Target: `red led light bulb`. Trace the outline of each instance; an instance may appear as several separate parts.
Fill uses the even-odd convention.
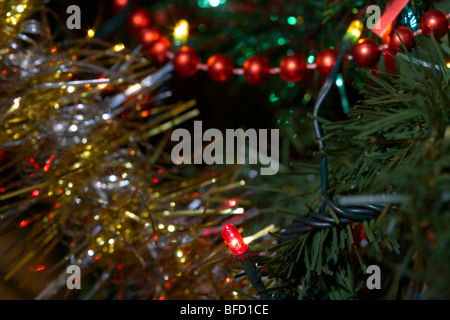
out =
[[[228,224],[223,227],[222,231],[222,235],[225,241],[230,248],[234,255],[239,255],[243,253],[248,249],[248,245],[245,243],[241,235],[235,226],[231,224]]]

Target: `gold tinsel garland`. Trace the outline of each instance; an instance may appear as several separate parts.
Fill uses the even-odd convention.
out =
[[[172,127],[196,116],[195,101],[165,104],[171,93],[161,90],[161,85],[170,78],[172,65],[155,69],[150,61],[138,51],[129,51],[122,45],[114,45],[88,38],[59,43],[52,42],[50,27],[43,21],[30,19],[37,14],[45,15],[41,1],[0,1],[1,32],[0,39],[0,147],[0,232],[21,231],[20,236],[12,248],[10,268],[2,276],[8,282],[22,269],[28,270],[28,281],[41,272],[53,278],[36,298],[45,299],[56,297],[79,298],[171,299],[235,298],[228,288],[230,255],[224,247],[219,231],[224,219],[233,218],[236,224],[255,214],[246,212],[240,207],[245,201],[239,201],[236,209],[225,206],[232,192],[237,192],[246,184],[242,181],[233,181],[239,167],[186,179],[180,172],[181,168],[172,164],[167,149]],[[82,271],[82,293],[66,289],[66,266],[76,264]],[[244,280],[234,284],[238,289],[248,284]],[[50,263],[52,255],[57,255],[58,263]]]

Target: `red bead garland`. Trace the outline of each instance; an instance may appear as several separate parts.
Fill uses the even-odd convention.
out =
[[[198,70],[198,65],[200,62],[200,58],[197,52],[194,48],[188,46],[184,46],[176,51],[173,60],[173,62],[175,73],[181,77],[190,77],[194,75]]]
[[[305,55],[292,54],[284,57],[280,63],[280,67],[271,69],[267,59],[257,56],[249,58],[245,61],[242,69],[234,69],[232,60],[224,54],[217,54],[209,58],[206,64],[202,64],[199,56],[195,49],[187,46],[180,48],[175,54],[171,53],[171,41],[158,29],[150,25],[151,20],[150,15],[145,9],[137,8],[131,14],[128,20],[128,27],[131,33],[138,36],[139,42],[148,53],[151,59],[157,64],[162,64],[171,59],[174,66],[175,73],[181,77],[189,77],[195,75],[199,69],[206,70],[212,81],[221,82],[229,81],[234,74],[243,74],[248,83],[255,85],[261,85],[267,81],[271,73],[279,73],[280,78],[287,82],[299,82],[306,73],[307,69],[316,69],[323,76],[330,74],[336,64],[339,53],[336,49],[328,49],[323,51],[317,56],[315,64],[307,64]],[[386,45],[380,46],[376,41],[368,39],[360,39],[353,49],[351,57],[357,65],[370,68],[374,68],[383,54],[386,69],[392,71],[396,69],[393,57],[398,52],[403,50],[402,41],[408,51],[415,46],[414,36],[421,33],[425,35],[432,33],[437,40],[441,38],[448,32],[449,24],[446,14],[438,10],[429,10],[422,18],[420,22],[421,30],[414,32],[404,27],[396,27],[386,39]],[[115,11],[124,9],[129,0],[113,0],[113,6]]]
[[[250,58],[245,61],[243,67],[244,71],[244,75],[246,79],[250,84],[255,85],[261,85],[267,81],[269,77],[270,71],[270,66],[268,60],[265,58],[256,56]]]
[[[388,43],[390,51],[396,52],[403,51],[403,50],[402,41],[408,51],[415,47],[415,42],[413,32],[405,27],[399,26],[394,29],[390,35],[388,39]]]
[[[370,68],[374,67],[378,62],[380,58],[381,54],[380,47],[376,41],[370,39],[366,39],[362,38],[364,39],[360,39],[354,47],[352,54],[354,60],[357,65]]]
[[[223,54],[217,54],[210,57],[207,62],[207,72],[211,79],[217,82],[225,82],[231,79],[233,75],[233,71],[234,69],[232,60],[227,56]]]
[[[333,49],[327,49],[323,51],[317,56],[317,68],[319,73],[324,76],[330,74],[334,67],[336,63],[339,54],[337,50]]]
[[[280,76],[284,81],[291,82],[297,82],[301,80],[305,74],[307,69],[306,56],[297,54],[292,54],[294,55],[289,55],[283,58],[280,63]]]
[[[429,11],[424,14],[420,21],[420,26],[422,30],[425,35],[432,33],[437,40],[443,37],[448,31],[449,26],[449,22],[444,12],[434,9]]]

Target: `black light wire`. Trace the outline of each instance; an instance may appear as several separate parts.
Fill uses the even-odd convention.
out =
[[[330,214],[325,212],[328,205],[339,219],[339,223],[346,224],[353,222],[370,220],[377,217],[385,208],[385,204],[359,204],[351,206],[339,206],[335,204],[328,194],[328,164],[327,157],[323,150],[325,145],[323,139],[323,133],[321,125],[318,119],[320,109],[335,82],[344,57],[347,51],[352,45],[352,41],[345,41],[339,54],[332,72],[329,74],[319,92],[315,103],[313,115],[314,115],[314,128],[318,143],[320,155],[319,161],[320,167],[320,178],[322,202],[318,212],[311,210],[304,217],[296,217],[291,225],[280,231],[281,235],[286,238],[295,238],[308,231],[315,229],[335,227],[339,224]]]

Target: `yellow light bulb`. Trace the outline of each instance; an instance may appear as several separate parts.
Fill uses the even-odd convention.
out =
[[[363,27],[364,26],[362,22],[358,20],[355,20],[351,22],[344,36],[344,41],[348,41],[350,40],[353,44],[358,40],[362,33]]]
[[[95,35],[95,31],[93,29],[89,29],[87,33],[87,34],[89,38],[93,38]]]
[[[184,43],[186,42],[189,35],[189,23],[185,20],[179,20],[176,24],[174,29],[173,36],[175,41],[180,41],[178,42]]]
[[[116,44],[113,49],[116,53],[117,52],[122,51],[125,47],[123,43],[119,43],[121,44]]]

